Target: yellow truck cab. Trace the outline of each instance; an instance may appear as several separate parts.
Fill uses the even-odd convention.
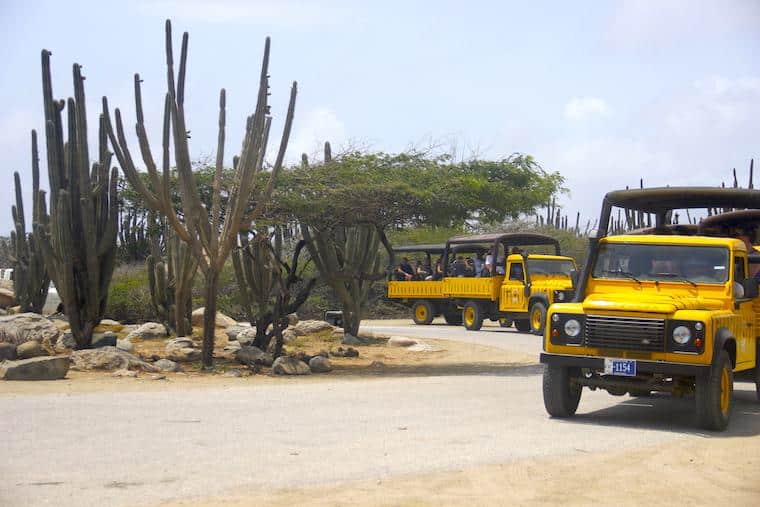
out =
[[[734,372],[753,370],[758,380],[758,347],[755,303],[758,295],[758,280],[749,277],[748,251],[744,242],[736,238],[695,234],[693,227],[680,232],[668,224],[673,210],[705,208],[760,208],[760,191],[740,189],[673,187],[608,192],[603,202],[598,235],[590,239],[589,255],[572,302],[553,304],[549,310],[541,362],[546,365],[543,381],[543,396],[546,410],[552,417],[568,417],[576,413],[583,387],[606,390],[613,395],[646,395],[655,391],[679,396],[695,394],[697,420],[700,426],[714,431],[727,428],[731,415]],[[650,231],[608,237],[607,230],[613,206],[655,216],[655,227]]]
[[[577,269],[572,257],[561,256],[559,242],[552,237],[536,233],[493,233],[487,234],[453,237],[447,242],[444,257],[445,271],[442,294],[462,310],[462,321],[467,330],[479,330],[485,318],[505,324],[512,320],[519,331],[543,334],[547,309],[553,302],[569,300],[573,295],[573,275]],[[467,246],[479,247],[484,254],[482,271],[474,276],[457,275],[452,262],[459,262],[451,258]],[[553,255],[525,254],[520,248],[542,246],[554,250]]]

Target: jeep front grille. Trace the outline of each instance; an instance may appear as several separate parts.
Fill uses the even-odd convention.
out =
[[[588,315],[586,321],[584,340],[584,345],[591,347],[614,349],[648,351],[653,352],[664,351],[665,327],[665,319],[660,319],[610,316]]]

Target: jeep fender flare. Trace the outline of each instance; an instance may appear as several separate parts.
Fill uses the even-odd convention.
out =
[[[532,307],[535,302],[541,302],[545,304],[548,311],[550,305],[548,295],[541,293],[541,294],[531,295],[528,301],[528,310]]]
[[[728,353],[734,368],[736,365],[736,340],[731,331],[723,326],[721,328],[717,329],[714,336],[712,360],[711,364],[714,364],[720,352],[725,349]]]

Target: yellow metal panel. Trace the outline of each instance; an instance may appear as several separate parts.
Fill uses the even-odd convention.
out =
[[[439,299],[444,298],[442,291],[443,285],[443,281],[388,281],[388,297],[400,299]]]
[[[504,277],[501,276],[483,278],[473,277],[448,277],[443,280],[443,294],[448,297],[466,299],[468,298],[497,300],[500,286]]]

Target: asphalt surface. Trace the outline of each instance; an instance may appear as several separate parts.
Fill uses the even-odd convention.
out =
[[[233,491],[281,488],[364,479],[379,479],[398,474],[458,469],[473,465],[510,462],[518,459],[637,448],[666,441],[745,436],[760,434],[760,409],[754,400],[754,385],[737,383],[734,418],[728,433],[704,434],[694,428],[692,401],[657,396],[644,399],[618,398],[585,389],[577,417],[564,421],[548,419],[542,404],[540,366],[510,367],[487,375],[337,379],[328,377],[263,384],[254,382],[232,387],[160,392],[13,396],[0,394],[0,505],[108,506],[153,505],[163,500],[213,496]],[[483,341],[508,338],[512,344],[537,337],[501,331],[473,333],[458,328],[463,340]],[[407,334],[437,332],[437,325],[420,330],[412,327]],[[458,330],[450,327],[438,336],[444,338]]]
[[[392,335],[396,334],[411,337],[441,339],[482,345],[529,354],[535,354],[537,363],[539,354],[542,348],[542,340],[541,336],[517,332],[514,327],[504,328],[500,327],[498,323],[485,322],[484,327],[477,331],[468,331],[461,325],[456,326],[448,325],[439,317],[430,325],[415,325],[409,320],[407,324],[400,320],[393,321],[389,324],[382,321],[367,321],[362,324],[361,331],[368,331]]]

